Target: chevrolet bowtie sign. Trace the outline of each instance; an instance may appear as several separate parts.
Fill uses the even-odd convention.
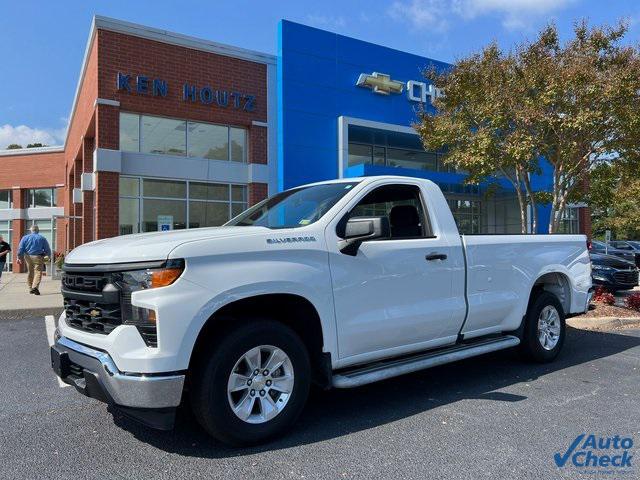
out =
[[[371,74],[360,74],[356,84],[358,86],[372,89],[374,93],[385,95],[389,95],[391,93],[402,93],[405,83],[391,79],[390,75],[374,72]]]
[[[375,93],[386,95],[393,93],[397,94],[402,93],[405,87],[405,83],[397,80],[392,80],[390,75],[377,72],[370,74],[363,73],[359,75],[356,84],[357,86],[371,89]],[[443,91],[428,83],[412,80],[406,82],[407,99],[416,102],[427,103],[428,97],[432,103],[436,98],[443,96]]]

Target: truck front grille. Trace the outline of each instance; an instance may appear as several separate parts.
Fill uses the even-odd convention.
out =
[[[150,347],[157,347],[157,332],[156,325],[140,324],[135,322],[131,302],[131,293],[121,289],[120,284],[122,277],[120,272],[89,272],[65,271],[62,278],[62,291],[67,324],[71,327],[91,333],[107,335],[113,331],[117,326],[124,324],[135,325],[146,345]]]
[[[617,284],[618,283],[626,285],[636,285],[638,282],[638,271],[619,271],[612,274]]]
[[[67,324],[72,327],[93,333],[109,334],[116,326],[122,324],[121,309],[119,304],[102,304],[85,300],[64,298],[64,305]]]

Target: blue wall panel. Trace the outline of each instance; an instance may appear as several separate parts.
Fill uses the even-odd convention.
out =
[[[278,25],[278,77],[277,81],[278,101],[278,185],[280,190],[306,183],[336,178],[338,174],[338,118],[344,116],[397,125],[409,126],[416,121],[419,104],[408,100],[406,92],[386,96],[374,93],[369,89],[356,86],[359,74],[378,72],[391,75],[391,79],[406,82],[410,80],[425,81],[422,74],[425,69],[434,67],[442,71],[452,67],[445,63],[284,20]],[[344,175],[350,177],[362,175],[391,174],[418,176],[442,182],[460,182],[463,176],[436,172],[367,166],[356,166],[345,170]],[[535,190],[549,190],[552,168],[544,161],[541,174],[531,179]],[[540,221],[539,232],[545,231],[548,220],[548,207],[543,205],[539,209]],[[424,107],[432,114],[434,109],[428,100]],[[504,187],[513,190],[507,182],[501,181]]]

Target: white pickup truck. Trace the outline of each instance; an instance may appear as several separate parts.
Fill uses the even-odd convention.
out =
[[[131,235],[92,242],[74,249],[65,260],[62,288],[64,304],[51,353],[52,366],[58,376],[84,394],[106,402],[149,426],[167,429],[173,427],[175,410],[182,401],[190,404],[196,418],[209,433],[228,444],[243,445],[264,441],[292,425],[304,407],[312,381],[325,388],[350,388],[469,357],[516,346],[532,360],[546,362],[556,358],[565,338],[565,317],[587,310],[591,292],[591,267],[584,235],[460,235],[442,192],[434,183],[422,179],[387,176],[322,182],[288,190],[258,204],[221,227]]]

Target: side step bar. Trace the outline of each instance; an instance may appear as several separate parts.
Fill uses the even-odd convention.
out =
[[[333,376],[332,385],[337,388],[352,388],[417,371],[452,362],[516,346],[520,343],[520,338],[510,335],[495,338],[487,339],[464,345],[456,345],[452,347],[398,359],[394,359],[338,373]]]

